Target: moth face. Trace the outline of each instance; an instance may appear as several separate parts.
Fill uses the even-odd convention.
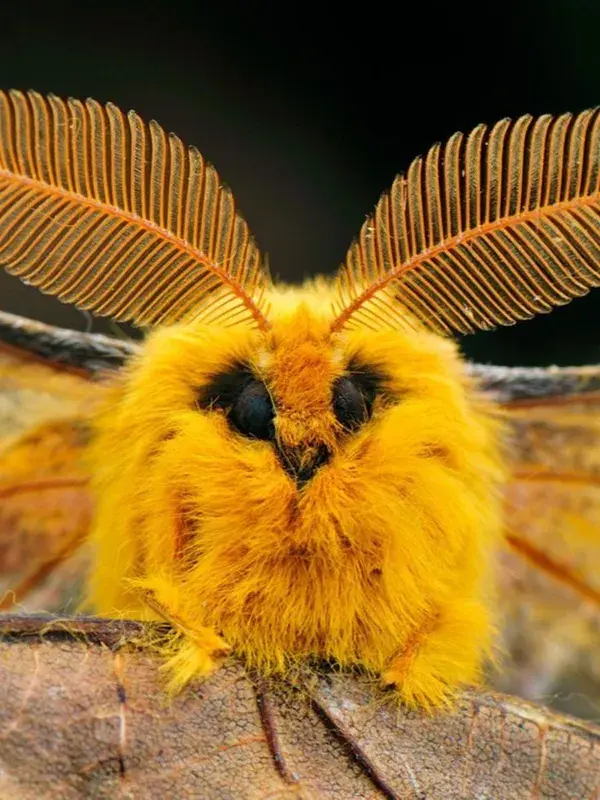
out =
[[[243,438],[249,447],[260,447],[276,457],[271,459],[273,469],[282,470],[300,493],[308,492],[310,482],[341,450],[347,438],[369,422],[377,395],[383,391],[383,377],[354,360],[348,359],[342,351],[334,346],[326,332],[313,320],[299,314],[277,328],[270,340],[254,349],[246,359],[229,364],[203,384],[198,393],[197,404],[203,412],[224,418],[233,437]]]

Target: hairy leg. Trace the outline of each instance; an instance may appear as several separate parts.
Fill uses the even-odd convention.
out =
[[[145,589],[143,593],[144,602],[158,615],[172,626],[174,634],[160,647],[167,658],[164,668],[169,674],[168,690],[174,693],[180,690],[192,679],[206,677],[217,668],[225,657],[229,655],[231,648],[212,628],[192,626],[179,616],[164,600],[161,592]]]
[[[393,657],[388,667],[382,675],[382,683],[395,685],[402,700],[408,707],[432,709],[451,702],[453,685],[478,683],[481,679],[483,660],[489,651],[490,641],[490,622],[488,612],[484,605],[472,600],[456,600],[447,604],[415,631],[398,654]]]

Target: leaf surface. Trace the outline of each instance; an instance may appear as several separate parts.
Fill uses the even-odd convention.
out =
[[[365,679],[340,675],[307,676],[294,685],[258,685],[233,661],[204,683],[194,685],[171,701],[163,694],[157,660],[133,646],[141,630],[136,623],[84,620],[67,622],[11,618],[2,619],[0,702],[0,792],[6,800],[50,798],[177,796],[254,798],[420,798],[450,800],[475,798],[593,798],[600,789],[600,728],[551,714],[547,710],[500,695],[467,692],[454,712],[430,717],[402,711],[382,700]]]

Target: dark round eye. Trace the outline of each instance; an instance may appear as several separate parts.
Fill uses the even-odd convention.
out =
[[[229,411],[228,418],[233,427],[246,436],[262,440],[270,440],[274,438],[274,427],[273,423],[274,411],[271,399],[264,384],[259,381],[251,381],[243,390],[237,398]]]
[[[340,377],[335,382],[333,388],[333,409],[337,420],[345,429],[351,431],[356,429],[369,419],[370,413],[370,407],[361,391],[351,379],[347,377]]]

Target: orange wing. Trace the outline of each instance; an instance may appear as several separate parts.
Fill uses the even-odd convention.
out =
[[[502,689],[533,698],[554,688],[568,671],[574,671],[582,664],[596,672],[600,662],[595,654],[600,643],[600,420],[600,366],[564,369],[528,369],[474,368],[486,386],[503,403],[508,419],[507,454],[513,471],[505,496],[506,520],[505,549],[500,562],[500,608],[505,647],[511,655],[514,669],[503,670]]]
[[[83,556],[73,560],[68,556],[78,550],[88,531],[92,510],[89,494],[84,454],[88,435],[87,419],[103,389],[102,377],[131,353],[131,345],[106,338],[64,331],[0,312],[0,576],[0,609],[27,598],[29,607],[44,608],[62,606],[74,596],[74,574],[81,574]],[[44,589],[28,596],[29,590]],[[52,573],[51,581],[44,581]]]

